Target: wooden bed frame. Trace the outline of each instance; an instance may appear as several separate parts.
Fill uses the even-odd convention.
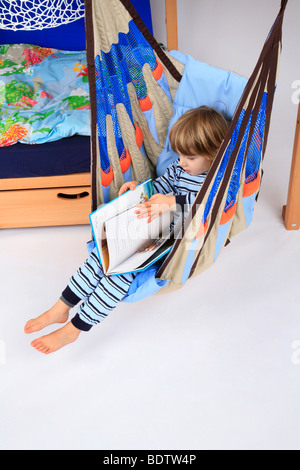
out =
[[[289,187],[288,191],[287,204],[283,208],[283,218],[285,226],[287,230],[298,230],[300,227],[300,103],[299,103],[295,135],[293,153],[290,175]]]
[[[90,173],[81,173],[62,176],[8,179],[0,179],[0,228],[32,227],[43,226],[89,224],[88,214],[91,210],[91,186]],[[298,230],[300,226],[300,102],[299,104],[292,162],[287,202],[283,209],[283,220],[287,230]],[[168,50],[178,50],[177,4],[177,0],[165,0],[167,43]]]
[[[0,228],[36,227],[47,226],[88,224],[89,220],[88,216],[91,211],[91,177],[90,173],[81,173],[62,176],[0,179]],[[167,31],[167,45],[170,50],[178,48],[177,31],[177,0],[165,0]]]

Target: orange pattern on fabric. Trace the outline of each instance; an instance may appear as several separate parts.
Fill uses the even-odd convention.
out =
[[[243,197],[248,197],[252,195],[259,190],[261,179],[261,177],[259,173],[258,172],[256,179],[248,183],[244,183],[243,190]]]
[[[223,225],[227,223],[231,220],[235,213],[237,208],[237,203],[235,203],[232,207],[225,212],[226,211],[223,211],[220,222],[220,225]]]
[[[142,131],[139,126],[138,127],[135,123],[135,134],[136,142],[139,149],[142,146],[143,142],[143,135]]]
[[[26,135],[27,135],[28,131],[26,128],[21,126],[17,123],[11,125],[8,130],[4,132],[2,137],[0,140],[0,146],[6,146],[11,145],[11,144],[20,140],[23,140]]]
[[[121,170],[123,174],[128,170],[131,164],[131,156],[129,152],[125,149],[124,150],[121,157],[119,161],[120,163]]]
[[[163,71],[163,67],[161,63],[159,62],[157,62],[157,66],[156,67],[152,72],[152,73],[154,77],[157,81],[162,77]]]
[[[108,187],[111,183],[113,180],[114,174],[112,169],[110,167],[109,169],[104,172],[101,168],[101,177],[102,183],[104,187]]]
[[[140,106],[142,111],[148,111],[152,108],[152,104],[148,93],[146,97],[146,98],[139,100]]]

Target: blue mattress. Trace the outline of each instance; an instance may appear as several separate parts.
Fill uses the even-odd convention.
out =
[[[0,178],[16,178],[63,175],[72,173],[85,172],[90,172],[90,137],[75,135],[58,141],[43,144],[29,145],[20,143],[10,146],[0,148]]]

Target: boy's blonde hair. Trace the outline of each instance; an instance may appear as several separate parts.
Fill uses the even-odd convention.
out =
[[[187,156],[191,156],[200,155],[205,157],[210,160],[214,159],[219,148],[224,138],[228,128],[227,122],[221,113],[214,109],[207,106],[201,106],[201,107],[189,110],[182,116],[179,119],[172,127],[169,134],[169,138],[172,149],[177,153]]]

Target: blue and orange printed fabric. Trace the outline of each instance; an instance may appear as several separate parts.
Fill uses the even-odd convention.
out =
[[[90,136],[90,107],[89,88],[86,59],[86,51],[65,51],[26,44],[7,44],[0,46],[0,147],[8,146],[20,142],[28,144],[39,144],[54,141],[77,134]]]

